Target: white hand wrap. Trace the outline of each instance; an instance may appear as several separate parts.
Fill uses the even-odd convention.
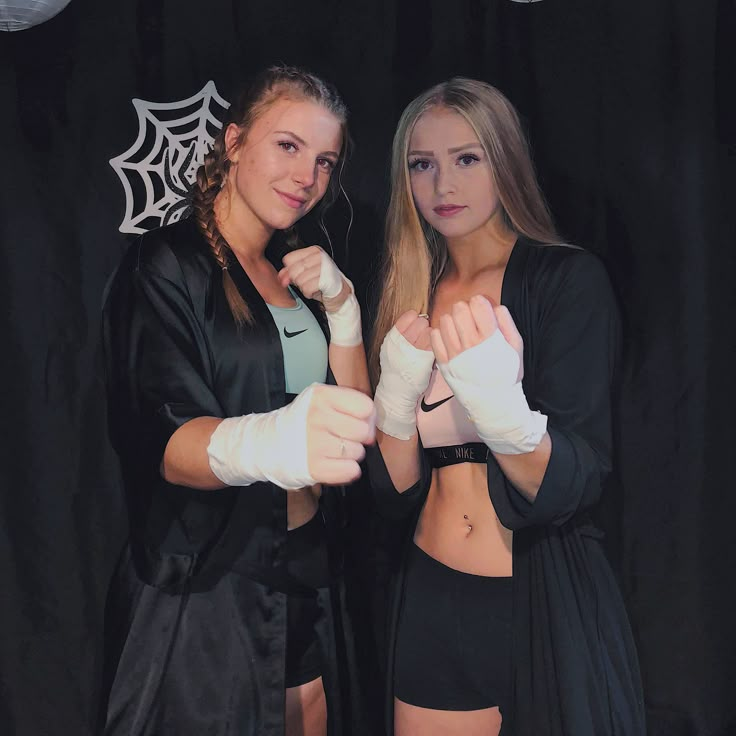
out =
[[[333,260],[322,249],[321,254],[321,260],[318,287],[324,297],[331,298],[338,296],[342,288],[342,283],[343,275]]]
[[[479,344],[462,352],[447,363],[439,365],[439,370],[474,424],[479,436],[492,451],[502,454],[521,454],[532,452],[539,444],[546,431],[547,416],[530,410],[521,384],[518,380],[520,360],[517,352],[504,338],[498,329],[492,335]]]
[[[231,486],[244,486],[261,481],[269,481],[287,490],[294,490],[315,484],[315,480],[309,472],[307,450],[307,415],[313,390],[309,385],[289,405],[270,412],[223,419],[214,431],[207,449],[210,467],[215,476],[224,483]]]
[[[409,440],[416,432],[416,406],[419,399],[428,386],[434,362],[434,353],[430,350],[422,350],[412,345],[395,326],[387,334],[381,346],[379,357],[381,369],[381,376],[375,392],[374,403],[376,410],[376,425],[383,433],[402,440]]]
[[[362,343],[361,313],[354,291],[353,284],[344,276],[330,257],[323,251],[321,255],[321,263],[318,287],[324,297],[330,299],[339,295],[343,287],[343,279],[348,283],[351,292],[345,301],[337,310],[332,312],[326,311],[326,315],[330,331],[330,343],[346,347],[353,347]]]

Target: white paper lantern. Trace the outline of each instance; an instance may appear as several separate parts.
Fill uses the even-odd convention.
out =
[[[19,31],[43,23],[56,15],[68,5],[71,0],[0,0],[0,31]]]

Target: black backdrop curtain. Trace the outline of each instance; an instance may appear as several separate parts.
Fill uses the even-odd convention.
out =
[[[542,182],[565,237],[604,257],[625,313],[627,353],[617,422],[619,469],[600,514],[627,600],[640,652],[652,736],[736,734],[734,597],[734,427],[736,223],[736,3],[732,0],[567,1],[431,0],[421,4],[362,0],[211,2],[148,0],[125,2],[73,0],[66,10],[42,26],[18,33],[0,33],[0,220],[3,359],[0,551],[0,734],[24,736],[90,733],[100,661],[101,626],[106,584],[127,529],[116,462],[107,442],[98,337],[103,286],[132,236],[118,231],[125,209],[124,189],[109,162],[131,147],[139,129],[132,98],[168,103],[193,96],[211,79],[226,100],[245,75],[276,60],[306,65],[334,80],[350,105],[356,147],[345,182],[356,212],[348,251],[344,246],[345,206],[331,218],[338,259],[369,298],[386,199],[388,148],[400,109],[420,89],[457,73],[482,78],[504,89],[526,120]]]

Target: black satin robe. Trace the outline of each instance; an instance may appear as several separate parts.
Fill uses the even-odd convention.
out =
[[[297,590],[283,567],[287,525],[286,492],[269,483],[206,492],[172,485],[162,479],[158,470],[168,440],[178,427],[198,416],[227,417],[276,409],[286,404],[283,358],[279,335],[268,308],[234,257],[228,270],[253,313],[255,325],[237,328],[225,299],[221,271],[192,221],[184,221],[142,235],[126,254],[112,282],[105,302],[103,325],[111,437],[121,460],[130,517],[130,542],[123,554],[109,592],[106,619],[106,678],[100,728],[106,736],[226,736],[282,736],[284,728],[284,678],[287,593]],[[324,488],[319,507],[326,520],[332,585],[318,594],[323,614],[317,631],[323,656],[330,734],[360,733],[349,622],[344,615],[344,593],[341,581],[342,488]],[[305,300],[326,331],[323,317],[316,304]]]
[[[612,467],[611,390],[620,339],[617,307],[604,267],[591,253],[573,247],[538,245],[519,238],[509,259],[502,286],[502,303],[508,307],[524,340],[524,388],[530,407],[547,415],[552,447],[550,462],[534,503],[527,501],[506,478],[492,455],[488,461],[488,484],[491,500],[502,524],[513,532],[513,709],[504,715],[503,736],[643,736],[645,732],[644,707],[637,656],[626,613],[614,576],[601,546],[601,536],[587,513],[599,500],[603,480]],[[420,481],[402,495],[396,492],[377,448],[368,450],[369,478],[380,510],[391,518],[412,517],[411,537],[429,488],[430,468],[424,459]],[[403,585],[403,570],[398,570],[391,616],[388,679],[390,685],[396,628]],[[392,697],[388,692],[387,732],[392,733]]]

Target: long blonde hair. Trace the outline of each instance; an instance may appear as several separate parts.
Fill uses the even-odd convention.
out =
[[[412,195],[407,158],[410,140],[416,121],[431,108],[444,108],[458,113],[469,123],[478,137],[490,164],[505,223],[515,233],[543,243],[559,241],[549,210],[537,181],[528,145],[515,109],[501,92],[485,82],[458,77],[432,87],[409,103],[399,121],[393,141],[391,165],[391,193],[386,222],[380,298],[370,347],[369,366],[374,386],[380,375],[378,356],[383,339],[400,314],[410,309],[428,313],[432,296],[448,262],[448,248],[443,236],[431,227],[417,210]]]

